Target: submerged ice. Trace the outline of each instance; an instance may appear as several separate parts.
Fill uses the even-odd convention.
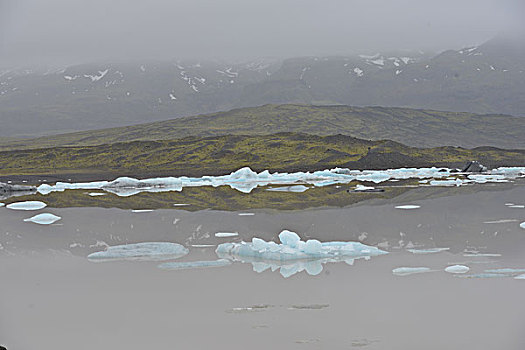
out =
[[[89,260],[96,261],[129,260],[154,261],[169,260],[179,258],[188,254],[189,250],[180,244],[165,242],[143,242],[145,243],[125,244],[127,245],[110,246],[104,251],[95,252],[87,256]]]
[[[220,267],[227,266],[232,264],[231,260],[223,259],[217,259],[219,260],[207,261],[202,261],[180,262],[169,262],[161,264],[158,267],[165,270],[175,270],[192,269],[199,268]]]
[[[391,180],[416,179],[432,179],[428,185],[433,186],[458,186],[472,183],[505,182],[525,175],[525,167],[503,168],[492,169],[488,174],[471,174],[464,178],[449,179],[451,175],[455,175],[451,169],[439,168],[406,168],[382,170],[353,170],[341,168],[311,172],[279,173],[271,173],[267,170],[257,173],[248,167],[244,167],[228,175],[216,176],[188,177],[169,177],[145,179],[141,180],[128,177],[121,177],[111,181],[103,181],[84,183],[72,183],[58,182],[54,185],[43,184],[38,187],[38,192],[44,194],[71,189],[96,190],[102,190],[121,196],[130,196],[142,192],[153,192],[182,191],[184,187],[219,186],[227,186],[244,193],[249,193],[256,188],[271,185],[279,185],[285,187],[276,187],[268,190],[281,191],[301,192],[308,189],[307,185],[318,187],[340,184],[347,184],[353,181],[364,181],[376,183],[380,183]]]

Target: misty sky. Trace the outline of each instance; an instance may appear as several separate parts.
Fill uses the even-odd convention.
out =
[[[239,59],[259,57],[284,57],[310,55],[331,55],[394,49],[419,49],[436,51],[478,44],[501,32],[518,30],[525,15],[525,1],[520,0],[270,0],[26,0],[0,0],[0,62],[4,65],[40,63],[45,64],[77,63],[103,59],[172,58],[212,58]]]

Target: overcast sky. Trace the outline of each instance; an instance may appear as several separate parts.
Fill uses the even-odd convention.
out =
[[[448,48],[457,48],[480,43],[503,31],[517,31],[525,17],[525,0],[0,0],[0,63],[7,64],[54,63],[59,64],[85,62],[103,59],[168,58],[214,58],[237,59],[260,57],[284,57],[310,55],[329,55],[397,49],[418,49],[438,51]]]

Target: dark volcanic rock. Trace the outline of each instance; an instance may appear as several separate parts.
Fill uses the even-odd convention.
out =
[[[462,170],[462,172],[478,173],[485,172],[487,171],[487,167],[484,166],[480,163],[476,161],[472,161],[465,164],[465,165]]]

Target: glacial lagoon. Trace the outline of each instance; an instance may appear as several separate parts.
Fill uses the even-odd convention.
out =
[[[122,197],[110,191],[84,187],[3,199],[0,211],[0,274],[2,278],[0,338],[14,349],[32,349],[52,342],[55,349],[130,348],[183,349],[207,349],[220,347],[260,349],[276,348],[299,349],[525,349],[523,331],[525,307],[521,301],[524,293],[525,252],[525,182],[521,174],[508,178],[457,177],[462,185],[432,186],[431,181],[454,181],[448,173],[440,179],[393,179],[401,181],[360,181],[358,185],[385,189],[382,193],[357,193],[355,181],[331,183],[320,187],[308,182],[258,184],[248,192],[235,190],[225,183],[211,188],[183,188],[172,193],[138,193]],[[291,198],[302,204],[295,208],[283,208],[273,202]],[[352,200],[330,202],[330,194]],[[290,191],[290,186],[308,186],[308,190]],[[266,191],[274,187],[287,187],[278,191]],[[308,193],[317,193],[315,202]]]

